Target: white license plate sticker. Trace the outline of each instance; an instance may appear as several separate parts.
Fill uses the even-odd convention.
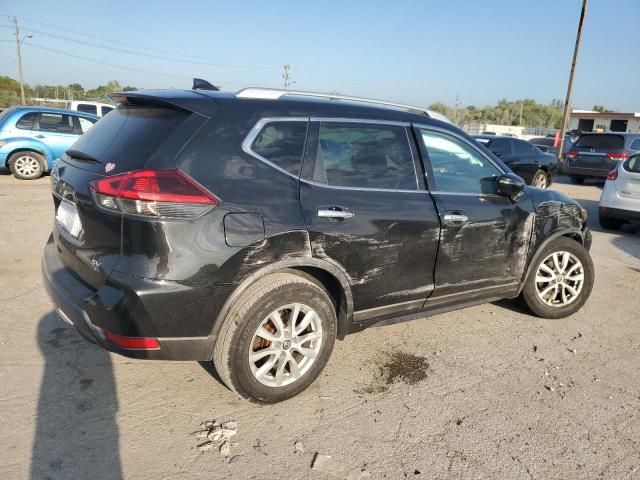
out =
[[[61,201],[56,213],[56,220],[62,227],[74,237],[77,239],[82,229],[82,223],[75,205],[66,201]]]

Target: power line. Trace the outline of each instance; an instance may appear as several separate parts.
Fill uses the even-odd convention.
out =
[[[165,50],[157,49],[120,41],[103,37],[81,32],[74,30],[63,28],[59,26],[23,17],[19,17],[21,20],[56,29],[56,31],[62,31],[91,38],[112,44],[117,44],[141,50],[172,55],[176,55],[182,57],[187,57],[205,60],[226,62],[226,60],[217,59],[206,56],[202,56],[187,54],[180,52],[168,52]],[[266,66],[256,65],[255,68],[280,68],[277,66]],[[53,36],[57,35],[41,32],[37,32],[47,35]],[[252,67],[249,63],[245,63],[247,69]],[[224,65],[216,65],[212,64],[212,66],[226,66]],[[105,48],[105,47],[97,45],[101,48]],[[179,62],[183,60],[175,60]]]
[[[28,28],[23,28],[23,30],[29,32],[83,45],[109,50],[122,53],[167,61],[179,62],[217,67],[242,68],[251,69],[273,69],[278,67],[260,65],[232,64],[213,63],[167,57],[151,54],[141,53],[115,47],[110,47],[89,42],[83,40],[79,40],[42,31]]]

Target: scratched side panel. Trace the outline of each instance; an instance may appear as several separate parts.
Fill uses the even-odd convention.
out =
[[[348,274],[352,288],[355,310],[361,310],[392,304],[427,298],[433,287],[433,271],[439,235],[439,220],[432,201],[427,191],[406,192],[342,189],[336,189],[301,181],[301,205],[309,232],[313,256],[335,263]],[[318,209],[338,207],[354,212],[353,219],[339,220],[317,217]]]
[[[448,211],[463,212],[470,220],[462,226],[443,226],[436,268],[435,280],[436,286],[432,298],[454,294],[476,289],[492,287],[519,281],[526,265],[531,236],[535,221],[532,201],[525,196],[516,203],[505,197],[494,195],[480,196],[439,194],[433,194],[441,214]]]

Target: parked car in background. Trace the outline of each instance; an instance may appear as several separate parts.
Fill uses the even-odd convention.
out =
[[[235,393],[257,403],[274,403],[301,393],[320,375],[330,356],[335,340],[380,322],[404,320],[502,298],[521,298],[535,314],[547,318],[563,318],[579,310],[590,295],[594,278],[586,213],[577,202],[555,191],[530,188],[493,155],[457,127],[434,118],[425,110],[325,94],[251,88],[236,93],[175,90],[117,94],[122,104],[77,141],[52,171],[52,198],[57,218],[43,254],[44,283],[60,314],[86,338],[111,351],[135,358],[212,361],[222,381]]]
[[[478,135],[474,137],[476,141],[488,149],[501,160],[515,173],[524,179],[527,184],[540,188],[546,188],[550,186],[556,174],[557,168],[557,163],[556,158],[552,155],[547,154],[528,142],[520,139],[502,136],[486,135]]]
[[[626,160],[633,154],[640,151],[640,133],[617,133],[585,133],[581,135],[572,147],[566,154],[563,169],[573,183],[581,183],[588,177],[605,178],[622,161]]]
[[[533,138],[527,141],[532,144],[539,148],[543,152],[557,156],[557,147],[555,147],[555,137],[536,137],[538,138]],[[573,143],[570,136],[566,135],[564,142],[564,146],[561,153],[565,154],[568,150],[569,151]]]
[[[9,169],[16,178],[27,180],[39,178],[43,173],[51,170],[57,161],[63,154],[81,135],[92,127],[99,117],[92,115],[60,109],[26,106],[8,108],[0,114],[0,170]]]
[[[114,110],[115,106],[110,104],[103,103],[90,101],[71,101],[66,104],[66,109],[92,114],[101,117]]]
[[[640,223],[640,154],[636,154],[621,162],[608,174],[600,200],[599,209],[599,221],[602,228],[616,230],[626,223]]]

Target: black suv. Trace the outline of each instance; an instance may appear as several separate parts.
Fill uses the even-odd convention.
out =
[[[594,277],[585,211],[574,201],[556,192],[529,188],[501,162],[459,129],[418,109],[340,97],[261,89],[246,89],[236,94],[177,90],[119,94],[112,97],[120,105],[80,138],[57,164],[51,176],[56,218],[43,258],[44,281],[61,317],[74,325],[85,338],[113,352],[137,358],[212,361],[225,384],[240,396],[259,403],[277,402],[301,392],[314,381],[328,361],[335,339],[377,323],[410,319],[498,299],[520,297],[537,316],[556,319],[576,312],[590,296]]]

